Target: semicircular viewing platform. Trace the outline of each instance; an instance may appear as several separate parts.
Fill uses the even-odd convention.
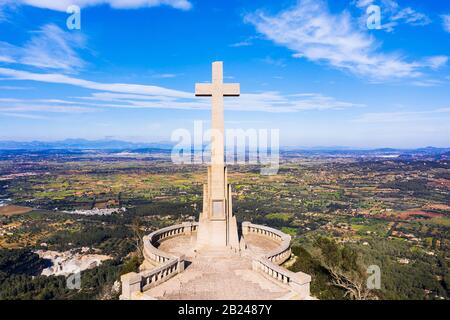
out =
[[[294,273],[280,266],[292,256],[290,247],[291,237],[278,230],[264,226],[243,222],[242,227],[242,234],[240,248],[230,249],[231,248],[215,249],[206,247],[196,250],[197,223],[185,223],[156,231],[144,238],[144,252],[145,260],[139,273],[130,273],[122,276],[122,292],[121,299],[139,299],[150,300],[154,299],[181,300],[229,300],[233,299],[240,300],[310,299],[309,284],[311,279],[309,275],[302,273]]]

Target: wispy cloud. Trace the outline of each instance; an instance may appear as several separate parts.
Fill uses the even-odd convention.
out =
[[[341,101],[331,97],[316,93],[303,93],[287,95],[284,95],[278,92],[264,92],[262,93],[243,94],[239,100],[230,101],[227,105],[231,110],[254,111],[277,112],[296,112],[316,110],[316,111],[327,110],[341,110],[349,108],[356,108],[365,107],[365,105],[356,103]]]
[[[83,67],[85,64],[83,60],[79,58],[75,50],[77,48],[84,47],[84,37],[77,33],[72,34],[72,33],[65,32],[57,26],[52,24],[49,24],[42,27],[36,34],[23,48],[23,55],[20,60],[21,63],[41,68],[62,70],[71,71]]]
[[[443,22],[443,26],[445,31],[450,33],[450,14],[446,15],[443,15],[442,18]]]
[[[3,9],[2,4],[0,1],[0,22],[4,21],[5,19],[6,21],[6,17],[4,7]]]
[[[391,18],[392,21],[401,21],[413,26],[422,26],[430,24],[432,21],[428,16],[422,13],[418,12],[413,9],[409,7],[408,7],[401,10],[393,16]]]
[[[398,4],[395,0],[379,0],[381,1],[373,0],[353,0],[353,4],[360,8],[366,8],[371,5],[374,4],[380,4],[385,8],[390,11],[394,11],[399,9],[399,5]]]
[[[236,47],[234,48],[243,47],[251,46],[253,45],[255,40],[259,39],[261,37],[258,35],[253,35],[248,37],[247,37],[240,41],[238,41],[229,45],[229,47]]]
[[[155,78],[159,78],[163,79],[168,78],[173,78],[177,77],[177,74],[171,73],[163,73],[161,74],[156,74],[152,76]]]
[[[339,14],[330,13],[326,4],[323,0],[300,0],[297,5],[273,16],[264,13],[260,11],[246,16],[245,20],[255,26],[258,32],[264,35],[277,44],[285,46],[294,52],[293,57],[304,58],[317,63],[325,63],[335,68],[374,80],[379,80],[411,78],[416,78],[422,76],[424,70],[431,66],[418,61],[407,61],[403,56],[396,54],[386,54],[381,51],[379,43],[365,31],[355,26],[354,20],[349,13],[345,11]]]
[[[421,80],[413,81],[411,84],[415,86],[422,87],[432,87],[439,86],[443,84],[443,81],[434,79],[423,79],[425,80]]]
[[[259,93],[243,93],[239,99],[227,99],[226,104],[226,109],[232,111],[264,112],[277,113],[330,110],[339,110],[358,107],[363,107],[366,105],[341,101],[334,98],[323,95],[317,93],[284,95],[278,92],[263,92]],[[87,97],[78,97],[78,99],[92,101],[92,103],[100,102],[103,104],[96,104],[96,106],[116,108],[150,108],[173,109],[198,110],[208,110],[211,108],[209,99],[200,99],[196,98],[186,99],[175,99],[171,97],[152,96],[103,92],[99,92]]]
[[[450,117],[450,108],[441,108],[437,109],[428,111],[407,111],[391,112],[369,113],[364,114],[357,118],[353,120],[353,122],[364,123],[388,123],[411,122],[417,122],[435,120],[442,120]]]
[[[247,40],[246,41],[242,41],[234,43],[229,45],[231,47],[240,47],[251,46],[252,44],[252,42]]]
[[[3,22],[8,22],[10,21],[10,17],[9,15],[10,11],[16,8],[17,6],[16,2],[12,0],[0,0],[0,23]]]
[[[29,90],[33,88],[30,87],[14,86],[0,86],[0,90]]]
[[[0,41],[0,63],[15,63],[16,61],[16,57],[14,56],[17,56],[20,49],[15,46],[10,44],[6,42]]]
[[[21,113],[25,112],[28,113],[32,112],[47,113],[82,113],[93,112],[101,108],[93,108],[87,103],[73,101],[69,101],[49,99],[16,99],[0,98],[0,112],[17,113]]]
[[[58,74],[49,74],[35,73],[5,68],[0,68],[0,75],[9,80],[23,80],[68,85],[94,90],[90,96],[78,97],[73,97],[71,101],[66,100],[42,99],[26,101],[19,99],[0,99],[0,107],[18,108],[26,112],[28,107],[35,111],[62,112],[86,111],[90,108],[94,109],[109,108],[150,108],[169,109],[206,110],[210,109],[210,101],[206,99],[196,98],[193,93],[165,88],[157,86],[120,83],[103,83],[85,80]],[[226,104],[227,109],[237,111],[282,112],[297,112],[309,110],[340,110],[355,107],[361,107],[365,105],[343,101],[317,93],[304,93],[284,95],[278,92],[262,92],[260,93],[243,93],[239,99],[227,99]]]
[[[15,46],[5,42],[0,42],[0,62],[7,63],[15,63],[32,66],[37,68],[58,70],[66,72],[72,72],[83,67],[85,63],[77,54],[76,49],[83,48],[85,41],[84,37],[78,33],[72,33],[66,32],[54,24],[48,24],[43,26],[38,31],[33,31],[31,39],[22,46]]]
[[[76,78],[61,74],[49,73],[35,73],[7,68],[0,68],[0,75],[13,79],[20,80],[28,80],[40,82],[50,83],[71,85],[88,89],[113,92],[143,94],[159,96],[157,95],[182,98],[188,98],[193,97],[191,93],[176,90],[161,88],[163,87],[134,84],[114,83],[100,83]]]
[[[8,113],[2,112],[0,112],[1,117],[2,116],[18,118],[30,119],[37,120],[43,120],[48,119],[50,118],[45,116],[32,114],[20,113],[14,113],[6,112]]]
[[[436,56],[425,58],[422,64],[425,66],[427,66],[434,70],[436,70],[446,65],[449,59],[449,57],[441,55],[440,56]]]
[[[286,63],[284,59],[279,59],[273,58],[269,56],[264,57],[266,58],[260,59],[260,61],[270,65],[273,65],[279,67],[285,67],[286,65]]]
[[[65,12],[69,6],[76,5],[82,8],[106,4],[115,9],[133,9],[166,5],[177,9],[186,10],[191,9],[192,5],[188,0],[13,0],[14,2],[28,5],[36,7]]]

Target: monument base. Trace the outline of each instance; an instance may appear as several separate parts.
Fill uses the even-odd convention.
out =
[[[204,247],[218,247],[218,248],[227,246],[227,236],[226,238],[227,228],[226,221],[213,221],[205,219],[204,221],[200,221],[198,231],[196,248],[200,249]]]
[[[197,237],[196,249],[207,248],[223,248],[228,247],[232,249],[239,249],[239,237],[238,233],[236,217],[232,215],[228,221],[217,221],[213,220],[205,219],[199,222],[198,232]]]

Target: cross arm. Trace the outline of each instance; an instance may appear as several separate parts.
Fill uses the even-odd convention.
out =
[[[197,83],[195,86],[195,95],[198,96],[211,96],[213,91],[213,88],[211,84],[201,83]]]
[[[223,95],[226,96],[240,96],[240,84],[238,83],[230,83],[228,84],[223,84]]]
[[[197,83],[195,86],[195,95],[198,96],[212,96],[214,91],[215,92],[219,92],[218,93],[223,95],[224,96],[239,96],[240,94],[240,85],[236,83],[236,84],[231,83],[229,84],[218,84],[220,85],[215,84]]]

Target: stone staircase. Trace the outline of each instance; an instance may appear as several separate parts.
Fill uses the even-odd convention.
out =
[[[192,263],[188,266],[184,272],[172,278],[156,287],[150,289],[144,293],[146,296],[158,299],[219,299],[223,300],[238,299],[253,299],[257,300],[268,299],[278,299],[288,295],[290,292],[289,288],[277,284],[259,273],[252,270],[251,265],[251,260],[229,252],[230,251],[207,251],[192,257]]]

